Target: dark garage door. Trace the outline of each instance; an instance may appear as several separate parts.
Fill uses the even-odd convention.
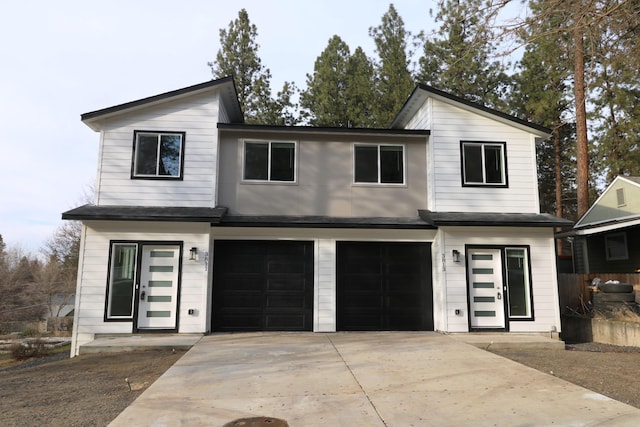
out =
[[[212,331],[311,331],[313,327],[313,242],[267,241],[215,241],[214,246],[214,265]]]
[[[355,330],[433,330],[431,267],[431,245],[427,243],[350,242],[337,242],[337,329],[342,331]]]

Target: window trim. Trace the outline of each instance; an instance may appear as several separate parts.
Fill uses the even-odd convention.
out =
[[[169,131],[147,130],[134,130],[133,137],[133,144],[131,164],[131,179],[156,180],[183,180],[185,151],[186,132],[182,131]],[[162,135],[179,135],[181,139],[180,149],[179,172],[177,176],[167,175],[150,175],[136,174],[136,153],[138,137],[139,134],[153,134],[159,137]]]
[[[621,232],[613,233],[609,233],[604,235],[604,245],[606,260],[609,261],[625,261],[629,259],[629,254],[627,233],[623,231]],[[624,254],[617,256],[610,256],[610,238],[622,236],[624,243]]]
[[[243,139],[241,155],[242,162],[241,169],[241,182],[248,184],[266,184],[287,185],[298,184],[298,167],[299,163],[298,158],[299,153],[298,146],[298,141],[294,140],[281,140],[259,139]],[[289,181],[272,180],[271,177],[272,162],[271,155],[271,147],[273,143],[277,144],[282,143],[293,144],[294,153],[293,158],[294,163],[293,168],[293,180]],[[268,177],[266,180],[260,179],[249,179],[245,178],[246,164],[246,149],[247,143],[255,143],[268,144],[268,148],[267,173]]]
[[[460,154],[461,176],[462,187],[474,187],[509,188],[508,181],[507,147],[506,141],[486,141],[464,140],[460,140]],[[482,149],[482,154],[481,158],[482,164],[483,182],[471,182],[467,183],[465,177],[465,167],[466,161],[464,151],[465,145],[480,145]],[[500,146],[501,148],[502,172],[503,182],[497,183],[486,183],[486,175],[484,149],[485,146]]]
[[[507,288],[508,297],[506,310],[507,318],[510,321],[534,321],[533,281],[532,276],[530,246],[526,245],[511,245],[503,247],[504,271],[504,277],[505,285]],[[526,258],[526,265],[524,266],[527,277],[528,292],[529,314],[528,316],[511,316],[511,301],[510,288],[508,276],[507,255],[507,250],[524,250]]]
[[[107,279],[105,297],[104,320],[106,322],[133,322],[135,314],[135,307],[136,289],[138,278],[139,263],[140,261],[139,256],[140,244],[136,241],[109,241],[109,250],[107,274]],[[112,280],[115,246],[135,246],[135,256],[133,268],[134,269],[133,286],[131,301],[131,314],[127,316],[114,316],[110,315],[111,309]]]
[[[388,143],[361,143],[357,142],[352,144],[352,156],[353,160],[352,165],[352,184],[358,186],[386,186],[401,187],[407,185],[407,177],[406,144]],[[403,174],[401,183],[381,182],[381,161],[380,150],[382,146],[389,147],[402,147],[402,158]],[[356,147],[377,147],[377,182],[364,182],[356,181]]]

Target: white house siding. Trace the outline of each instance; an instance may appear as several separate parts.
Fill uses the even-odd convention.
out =
[[[464,254],[466,245],[494,245],[498,246],[521,245],[528,245],[531,269],[534,321],[511,321],[508,326],[511,332],[548,332],[552,330],[560,331],[559,309],[553,229],[549,228],[473,227],[443,227],[438,230],[439,238],[445,244],[440,248],[446,259],[446,269],[443,273],[446,278],[446,300],[447,324],[444,329],[449,332],[468,332],[467,295],[467,284]],[[450,254],[454,248],[463,254],[459,263],[453,263]],[[461,315],[455,315],[455,309],[461,310]]]
[[[445,271],[442,269],[446,268],[446,264],[443,265],[442,258],[444,241],[443,243],[443,233],[436,233],[432,246],[432,278],[433,300],[434,322],[434,329],[437,331],[447,331],[447,312],[446,291],[447,287]]]
[[[432,99],[430,112],[431,116],[430,154],[429,165],[433,169],[434,199],[430,206],[431,210],[445,212],[508,212],[539,213],[539,208],[536,169],[534,138],[531,134],[500,122],[467,111],[444,102]],[[508,188],[462,187],[461,162],[460,140],[506,142]]]
[[[199,262],[189,261],[189,249],[196,246],[202,255],[209,249],[209,224],[124,222],[88,221],[86,225],[80,253],[79,286],[76,296],[76,306],[72,354],[77,356],[79,346],[92,340],[95,334],[105,334],[132,333],[133,322],[104,322],[104,315],[110,245],[111,240],[152,241],[183,241],[183,257],[179,315],[179,333],[203,333],[207,331],[206,315],[208,311],[207,276],[203,255]],[[196,311],[194,315],[187,314],[190,307]]]
[[[212,207],[214,203],[214,190],[216,186],[217,124],[219,113],[219,97],[209,94],[195,96],[146,108],[123,117],[117,116],[107,121],[104,125],[101,138],[101,148],[97,187],[99,191],[97,198],[97,205],[172,206],[201,206]],[[183,180],[166,180],[131,179],[131,174],[134,130],[171,131],[186,132],[184,158]]]
[[[266,228],[214,227],[211,232],[213,240],[287,240],[310,241],[314,242],[314,332],[336,332],[336,243],[340,241],[375,241],[398,242],[433,242],[435,235],[435,230],[387,230],[355,229],[330,229]]]

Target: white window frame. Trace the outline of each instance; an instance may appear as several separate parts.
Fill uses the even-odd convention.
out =
[[[241,157],[242,161],[241,181],[245,183],[260,183],[283,184],[297,184],[298,168],[298,142],[290,140],[266,140],[249,139],[243,140]],[[294,161],[293,180],[289,181],[272,180],[271,177],[272,164],[271,153],[271,145],[274,144],[293,144],[294,148],[293,161]],[[267,180],[245,178],[246,162],[246,147],[248,143],[267,144],[268,146],[267,169]]]
[[[353,183],[354,185],[399,186],[406,186],[406,180],[407,169],[406,158],[406,148],[405,144],[381,143],[354,143],[352,147],[352,151],[353,165],[352,169],[353,177]],[[402,158],[403,174],[401,183],[393,183],[381,182],[381,160],[380,151],[382,146],[387,147],[402,147]],[[377,147],[377,182],[366,182],[356,181],[356,147]]]
[[[471,141],[463,140],[461,143],[461,167],[462,185],[471,187],[475,186],[490,187],[508,187],[507,161],[506,150],[506,142],[490,141]],[[466,172],[466,164],[467,160],[465,154],[465,146],[481,146],[481,156],[482,182],[467,182],[465,174]],[[500,147],[501,173],[501,182],[497,183],[490,183],[486,182],[486,178],[487,174],[485,160],[485,147],[487,146]]]
[[[604,237],[605,252],[607,261],[629,260],[628,251],[628,247],[627,236],[626,232],[620,232],[616,233],[606,234]],[[616,256],[611,254],[612,244],[614,243],[613,238],[618,238],[622,237],[624,246],[621,255]],[[615,244],[619,244],[616,241]]]

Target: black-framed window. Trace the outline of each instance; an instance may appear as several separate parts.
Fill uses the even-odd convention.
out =
[[[525,247],[506,247],[504,254],[505,260],[506,282],[508,293],[508,300],[509,318],[513,320],[520,319],[527,320],[532,319],[533,315],[532,299],[532,285],[530,271],[529,250]]]
[[[243,179],[246,181],[262,181],[295,182],[296,158],[296,143],[284,141],[245,141],[244,146],[244,162]]]
[[[179,132],[134,131],[134,136],[132,174],[132,178],[153,179],[181,179],[184,160],[184,148],[185,132]]]
[[[137,264],[138,244],[130,242],[112,242],[110,249],[110,261],[107,294],[106,314],[105,318],[108,320],[124,320],[128,321],[133,319],[134,304],[133,303],[137,270]]]
[[[404,184],[404,145],[365,144],[356,144],[354,147],[354,183],[403,184]]]
[[[626,233],[624,232],[617,233],[611,233],[604,236],[605,244],[606,260],[609,261],[624,260],[628,260],[628,249]]]
[[[506,152],[506,143],[502,142],[487,142],[461,141],[462,182],[464,186],[484,186],[507,187],[508,183],[507,175]]]

